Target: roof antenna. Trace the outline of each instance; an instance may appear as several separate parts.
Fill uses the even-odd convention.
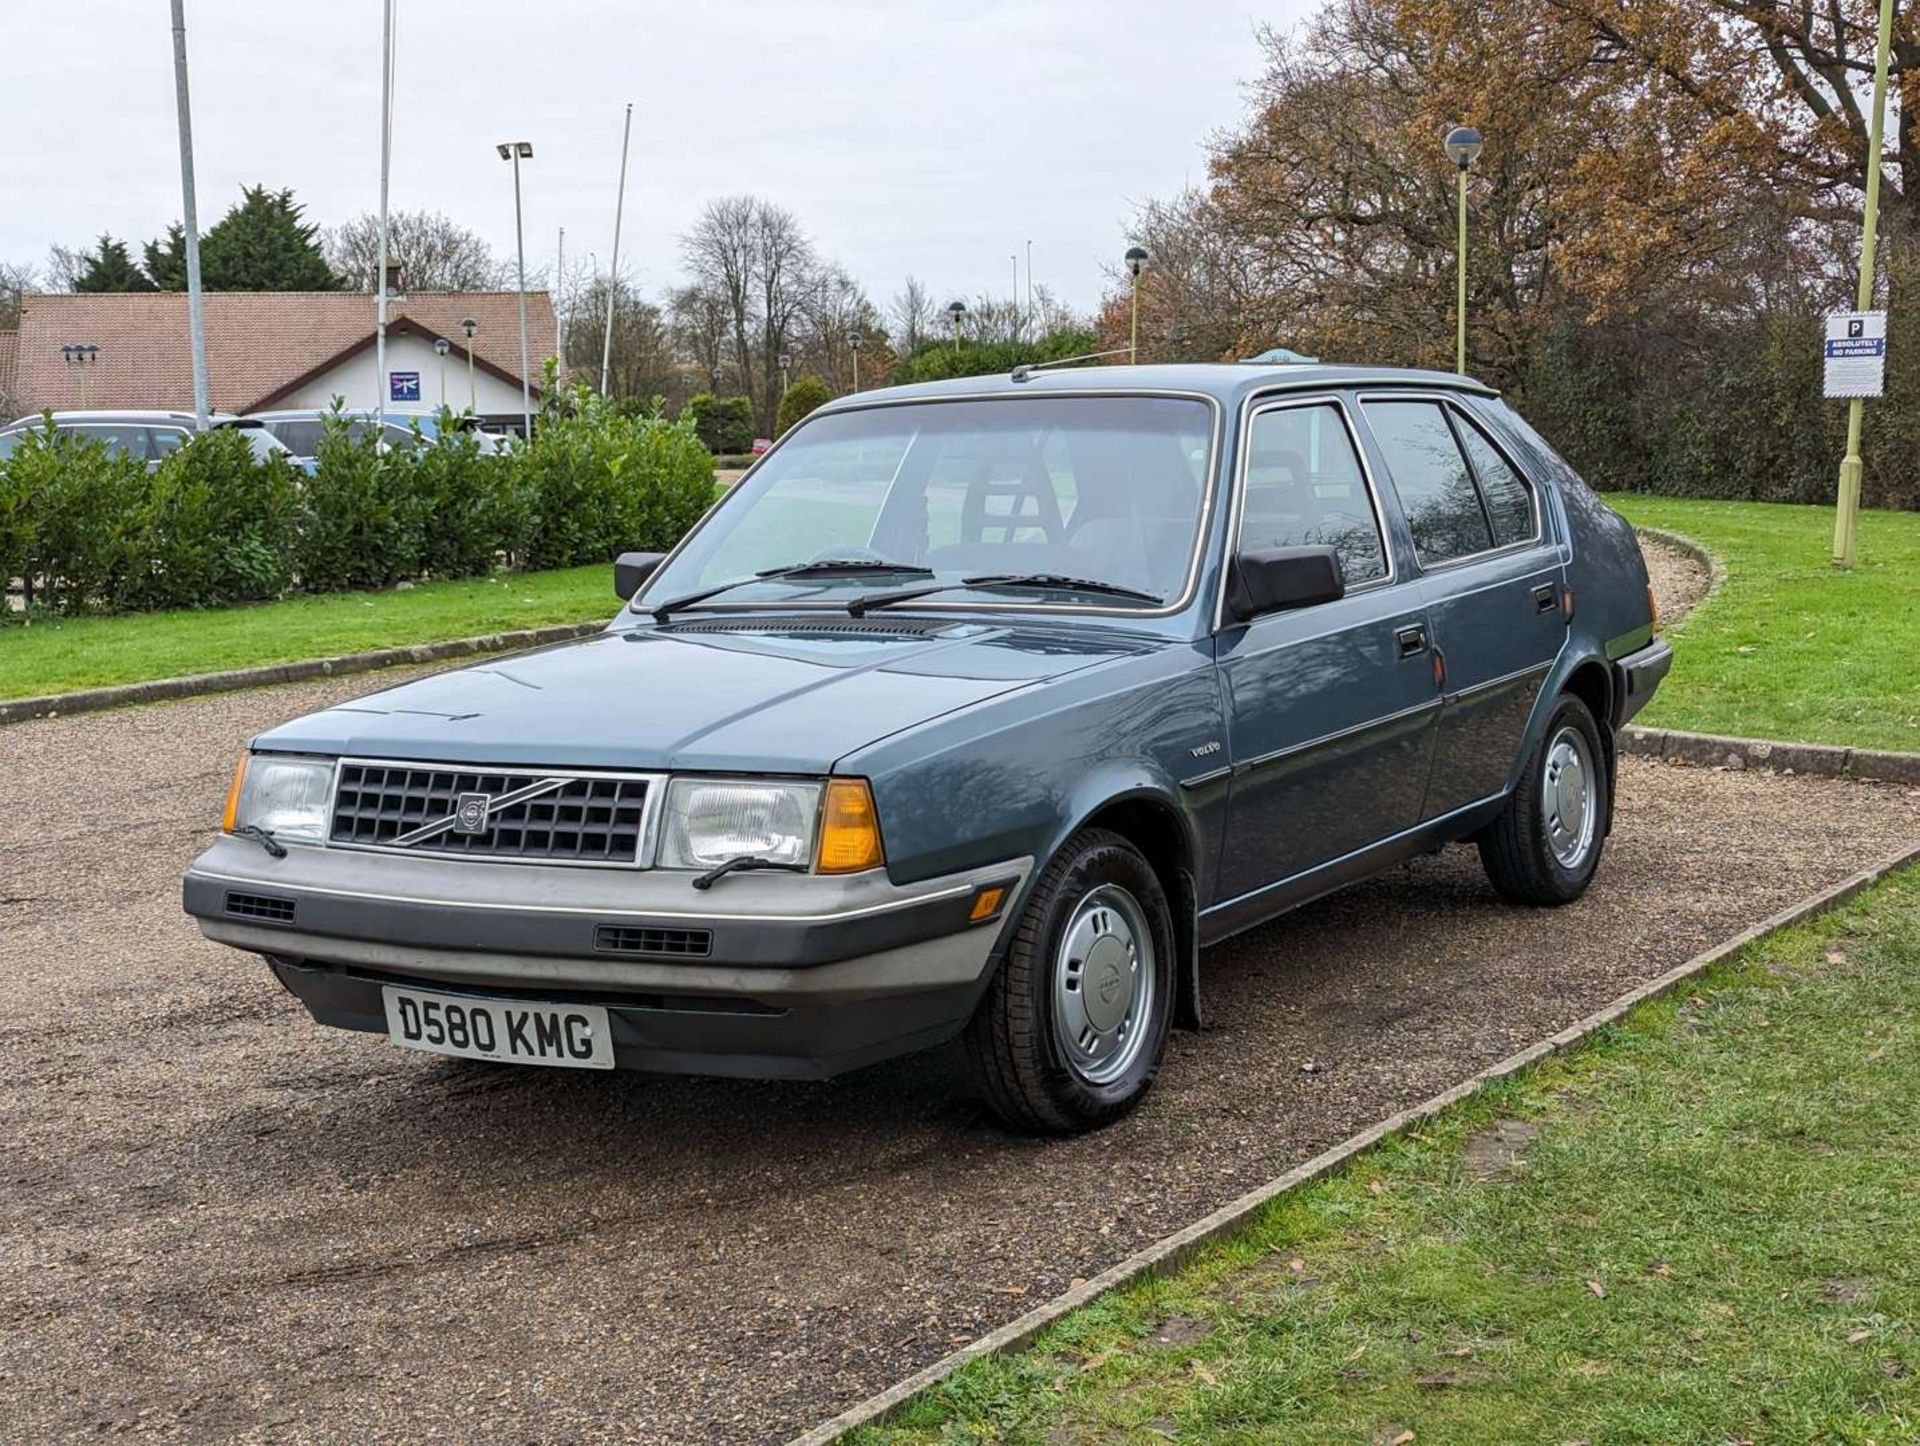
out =
[[[1016,366],[1011,373],[1011,382],[1024,383],[1036,372],[1053,368],[1068,366],[1082,362],[1128,354],[1131,348],[1123,347],[1115,349],[1031,363],[1023,363]]]

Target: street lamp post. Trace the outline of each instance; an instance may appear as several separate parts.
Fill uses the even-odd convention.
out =
[[[946,311],[950,321],[952,337],[954,361],[957,369],[960,355],[960,339],[961,325],[967,309],[964,302],[956,299],[947,306]]]
[[[1146,268],[1150,260],[1149,252],[1143,247],[1136,245],[1127,250],[1124,260],[1131,277],[1131,310],[1129,364],[1138,364],[1138,341],[1139,287],[1141,274]]]
[[[785,352],[780,352],[777,357],[777,363],[780,374],[782,396],[784,396],[790,385],[789,374],[791,363],[791,355]]]
[[[1856,311],[1870,310],[1874,296],[1877,219],[1883,162],[1884,116],[1889,67],[1894,0],[1881,0],[1869,135],[1861,264]],[[1864,470],[1861,449],[1864,414],[1864,400],[1856,397],[1849,404],[1847,451],[1840,468],[1832,562],[1836,566],[1849,569],[1855,561],[1858,510]]]
[[[439,359],[440,405],[442,411],[447,410],[446,369],[446,358],[451,349],[451,343],[443,337],[435,340],[434,350]]]
[[[382,105],[376,288],[376,427],[383,434],[391,390],[391,377],[387,370],[387,339],[389,312],[389,200],[393,118],[394,58],[396,31],[396,0],[384,0],[383,13]]]
[[[518,256],[518,297],[523,408],[523,438],[531,442],[530,362],[527,325],[525,260],[520,173],[520,160],[532,158],[533,148],[529,141],[499,143],[495,148],[501,159],[511,162],[513,170],[517,252]]]
[[[210,407],[197,220],[196,188],[194,178],[190,102],[183,0],[172,0],[172,16],[178,129],[183,200],[183,227],[188,293],[190,338],[197,432],[207,430]]]
[[[858,365],[858,355],[862,342],[862,335],[857,331],[852,331],[847,337],[847,343],[851,352],[852,360],[852,390],[857,393],[860,389],[860,385]]]
[[[70,366],[79,366],[79,385],[81,409],[88,407],[87,368],[97,364],[98,346],[93,344],[63,344],[61,348],[64,361]]]
[[[1467,180],[1469,169],[1483,149],[1483,138],[1478,131],[1469,127],[1455,127],[1446,134],[1443,144],[1446,154],[1457,168],[1457,234],[1456,257],[1457,286],[1456,307],[1456,372],[1464,376],[1467,371]]]
[[[477,322],[469,316],[460,323],[466,338],[466,348],[469,377],[469,412],[477,415],[477,395],[475,379],[473,339],[477,329]]]

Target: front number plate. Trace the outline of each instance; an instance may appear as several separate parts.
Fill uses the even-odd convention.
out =
[[[600,1006],[496,1000],[383,986],[383,1000],[390,1040],[405,1047],[446,1056],[557,1067],[612,1069],[614,1065],[607,1011]]]

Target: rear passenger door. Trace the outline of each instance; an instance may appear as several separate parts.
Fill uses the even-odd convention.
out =
[[[1534,485],[1457,401],[1436,396],[1373,395],[1363,399],[1363,414],[1380,452],[1412,537],[1423,584],[1443,691],[1422,818],[1433,819],[1501,792],[1516,760],[1538,694],[1565,640],[1564,561],[1546,533],[1543,508]]]
[[[1394,570],[1381,512],[1343,403],[1332,398],[1278,401],[1254,411],[1248,423],[1231,543],[1237,551],[1329,544],[1340,554],[1347,594],[1335,601],[1221,626],[1215,647],[1228,707],[1232,779],[1228,819],[1214,902],[1221,903],[1315,869],[1414,826],[1422,802],[1437,694],[1429,657],[1427,619],[1416,586]]]

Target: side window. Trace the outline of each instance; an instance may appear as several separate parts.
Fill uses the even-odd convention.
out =
[[[1475,426],[1464,420],[1456,419],[1456,427],[1481,487],[1492,529],[1494,547],[1505,547],[1531,540],[1536,531],[1532,493],[1526,482]]]
[[[77,433],[103,443],[111,454],[118,456],[128,456],[144,461],[150,459],[149,430],[143,426],[120,424],[85,424],[71,428]]]
[[[1415,544],[1416,555],[1424,566],[1492,550],[1492,533],[1470,470],[1439,403],[1427,401],[1369,401],[1364,411],[1383,452]]]
[[[180,448],[188,440],[188,434],[180,429],[157,427],[150,429],[153,457],[164,458]]]
[[[1388,570],[1381,532],[1354,444],[1339,408],[1329,403],[1278,408],[1256,414],[1250,430],[1238,547],[1247,551],[1314,545],[1332,546],[1338,553],[1347,585],[1353,587],[1385,578]]]

